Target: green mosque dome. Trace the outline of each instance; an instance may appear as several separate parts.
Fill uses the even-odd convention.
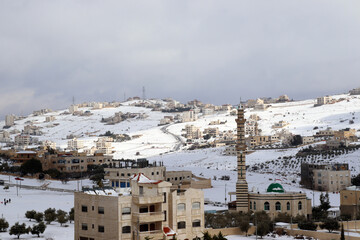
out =
[[[268,192],[272,192],[283,193],[285,192],[284,189],[281,184],[277,183],[272,183],[268,186],[267,191]]]

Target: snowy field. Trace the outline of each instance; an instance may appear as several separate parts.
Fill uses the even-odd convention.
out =
[[[196,175],[212,179],[213,188],[204,190],[205,198],[211,201],[225,203],[235,199],[235,195],[230,199],[229,192],[234,192],[237,177],[236,168],[236,157],[222,155],[224,148],[215,148],[191,151],[187,151],[182,148],[177,152],[173,152],[178,141],[175,137],[163,131],[162,127],[158,126],[159,122],[164,116],[173,114],[159,112],[146,108],[129,106],[132,102],[127,102],[119,107],[94,110],[89,108],[79,108],[84,111],[89,110],[94,114],[86,117],[67,115],[61,114],[66,110],[58,111],[35,117],[31,115],[24,119],[16,122],[8,131],[16,129],[20,131],[31,121],[34,125],[42,127],[43,136],[39,136],[39,140],[50,140],[56,142],[58,147],[66,147],[67,141],[66,136],[72,134],[77,135],[85,142],[85,146],[92,147],[100,134],[110,131],[116,134],[140,135],[140,137],[122,143],[113,143],[114,151],[114,158],[147,158],[151,161],[163,161],[168,170],[190,170]],[[295,134],[312,135],[317,131],[313,128],[325,129],[330,126],[335,130],[351,127],[360,130],[360,98],[355,96],[343,95],[332,96],[340,101],[333,104],[314,107],[315,99],[286,103],[273,104],[270,108],[264,111],[246,110],[246,117],[256,113],[261,119],[258,124],[264,135],[272,134],[276,131],[271,126],[282,119],[290,124],[284,128]],[[73,193],[21,189],[17,196],[16,187],[12,187],[8,190],[0,189],[0,200],[11,198],[11,203],[6,205],[0,203],[0,214],[12,225],[17,221],[32,225],[24,216],[25,212],[29,210],[43,211],[50,207],[67,211],[73,206]],[[299,184],[299,174],[280,166],[271,170],[280,174],[264,173],[247,172],[247,179],[249,186],[249,191],[264,192],[270,183],[275,182],[281,183],[286,191],[305,192],[315,205],[319,204],[320,192],[302,189]],[[173,134],[180,136],[186,124],[192,124],[199,127],[203,130],[209,127],[218,127],[220,131],[229,130],[236,131],[235,116],[231,116],[227,113],[217,113],[212,115],[202,116],[195,122],[171,124],[166,129]],[[246,156],[246,164],[251,167],[255,164],[259,164],[295,155],[299,149],[288,149],[286,150],[259,150]],[[22,239],[73,239],[74,234],[73,224],[68,223],[69,227],[62,227],[56,222],[48,226],[42,238],[35,238],[30,235],[23,235]],[[74,181],[63,184],[58,181],[42,181],[30,179],[24,179],[23,185],[38,187],[44,185],[53,188],[76,190],[84,186],[91,186],[92,182],[88,180]],[[106,125],[100,122],[102,118],[110,117],[119,112],[144,113],[149,116],[144,119],[130,119],[114,125]],[[334,157],[331,161],[349,163],[353,173],[360,173],[360,150],[349,154]],[[340,206],[340,194],[330,193],[330,201],[332,206]],[[205,210],[214,210],[225,209],[225,207],[207,205]],[[51,123],[44,123],[46,116],[55,116],[56,120]],[[229,240],[253,239],[239,236],[227,236]],[[219,125],[209,126],[210,121],[219,120],[226,123]],[[14,239],[7,233],[0,233],[0,239]],[[219,180],[220,176],[230,176],[230,181]],[[9,177],[5,175],[0,175],[0,179],[8,181]],[[14,177],[10,177],[10,183],[16,183]],[[288,237],[276,237],[276,239],[293,239]],[[4,126],[4,121],[0,121],[0,128]],[[349,120],[354,120],[353,124],[349,124]],[[264,239],[275,239],[270,236]],[[57,127],[51,124],[58,123]],[[10,135],[13,139],[15,134]]]
[[[19,189],[17,191],[16,187],[10,187],[8,191],[0,187],[0,211],[1,217],[4,217],[9,223],[9,229],[15,222],[24,223],[28,226],[32,226],[35,224],[34,220],[31,222],[25,218],[25,212],[29,210],[43,211],[49,208],[61,209],[67,212],[74,206],[73,200],[74,198],[72,193],[66,193],[50,191],[38,190]],[[67,240],[74,239],[74,225],[67,222],[68,227],[61,227],[59,223],[53,221],[46,229],[40,238],[30,235],[32,234],[21,235],[21,239],[46,239]],[[5,240],[17,238],[13,234],[12,236],[7,232],[3,233],[0,233],[0,239]],[[3,200],[6,199],[11,199],[11,203],[4,205]],[[23,184],[30,185],[32,181],[25,179]],[[74,182],[67,185],[73,185],[69,188],[76,188]],[[1,177],[5,177],[2,174]]]

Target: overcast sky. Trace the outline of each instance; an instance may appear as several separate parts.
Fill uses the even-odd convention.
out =
[[[294,99],[304,99],[328,94],[341,93],[360,86],[360,0],[354,0],[266,0],[262,1],[252,0],[217,1],[205,0],[124,1],[62,0],[40,1],[0,0],[0,120],[6,113],[25,114],[41,108],[66,108],[72,101],[74,95],[76,102],[124,100],[124,96],[141,96],[143,85],[146,90],[146,96],[150,98],[172,97],[183,102],[196,98],[209,103],[237,103],[240,97],[247,99],[265,96],[274,97],[285,94]]]

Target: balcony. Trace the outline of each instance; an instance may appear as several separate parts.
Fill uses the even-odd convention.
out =
[[[144,239],[145,237],[149,237],[155,239],[163,239],[164,235],[162,231],[163,230],[154,230],[152,231],[147,231],[139,232],[140,238],[140,239]],[[136,233],[135,234],[136,236]]]
[[[163,212],[148,212],[146,213],[134,213],[134,216],[137,217],[140,223],[158,222],[166,220]]]
[[[152,196],[144,195],[133,195],[133,200],[135,204],[145,204],[162,203],[164,200],[162,193],[157,195]]]

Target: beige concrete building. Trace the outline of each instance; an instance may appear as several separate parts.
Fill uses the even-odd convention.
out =
[[[112,156],[100,154],[92,155],[74,155],[70,154],[64,155],[57,154],[55,155],[47,155],[43,158],[39,160],[43,163],[42,164],[43,170],[47,170],[53,168],[57,169],[61,172],[83,172],[87,171],[89,166],[94,165],[108,164],[108,165],[112,164]]]
[[[201,237],[204,230],[204,202],[203,191],[194,189],[180,190],[171,190],[171,183],[155,180],[151,180],[142,174],[134,175],[130,180],[131,184],[130,191],[117,192],[114,190],[90,190],[75,193],[75,219],[74,223],[75,229],[75,239],[88,240],[92,239],[101,240],[137,239],[142,240],[148,237],[151,239],[170,239],[175,235],[178,240],[192,239],[197,236]]]
[[[304,144],[310,144],[314,142],[315,140],[316,139],[312,136],[302,136],[303,145]]]
[[[345,189],[340,191],[340,209],[341,215],[347,215],[351,216],[351,219],[355,219],[359,214],[360,198],[360,188],[357,186],[350,186]]]
[[[188,139],[197,139],[202,138],[202,133],[199,127],[197,127],[193,125],[186,125],[185,128],[185,137]]]
[[[76,150],[84,148],[84,141],[82,140],[76,139],[78,138],[74,138],[70,140],[69,140],[67,144],[68,145],[67,148],[71,150]]]
[[[313,172],[313,178],[314,188],[317,190],[322,191],[337,192],[344,189],[349,186],[351,185],[351,171],[347,169],[342,170],[340,169],[336,169],[329,165],[324,169],[314,169]]]
[[[301,166],[301,184],[307,188],[322,191],[337,192],[346,188],[351,185],[351,172],[348,167],[347,163],[320,164],[315,164],[303,163]]]

